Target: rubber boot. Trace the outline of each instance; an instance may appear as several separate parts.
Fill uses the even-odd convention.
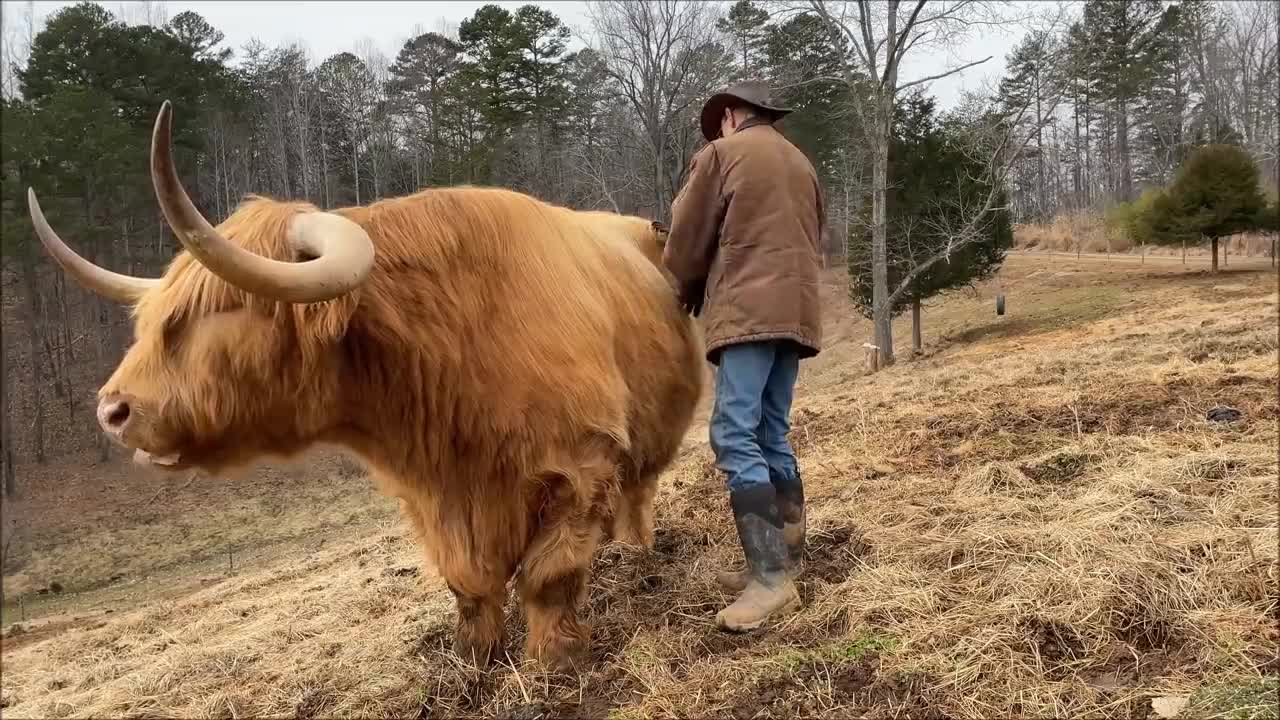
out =
[[[772,474],[771,480],[777,491],[777,498],[784,521],[783,534],[788,556],[787,569],[788,577],[795,581],[803,571],[806,533],[806,516],[803,483],[799,476],[792,482],[783,481],[778,475]],[[747,586],[751,577],[749,569],[735,571],[721,571],[717,573],[717,581],[726,590],[732,592],[742,592]]]
[[[720,612],[715,620],[721,629],[739,632],[750,631],[761,626],[770,618],[796,609],[800,602],[799,595],[787,571],[788,561],[787,547],[783,537],[783,522],[775,488],[770,484],[734,491],[730,497],[739,536],[747,561],[750,578],[744,590],[734,603]]]

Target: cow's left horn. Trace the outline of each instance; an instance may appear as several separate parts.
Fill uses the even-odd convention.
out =
[[[104,269],[85,259],[68,247],[51,227],[42,212],[33,189],[28,187],[28,205],[33,226],[44,247],[62,268],[88,289],[116,302],[130,305],[135,303],[150,289],[160,284],[160,280],[123,275]]]
[[[355,222],[331,213],[304,213],[296,215],[289,229],[288,238],[296,248],[314,259],[296,263],[278,261],[252,253],[228,241],[195,208],[180,181],[171,154],[171,103],[165,100],[154,125],[151,153],[151,175],[161,209],[176,235],[191,254],[213,273],[242,290],[280,301],[298,303],[320,302],[346,294],[360,285],[371,270],[374,258],[373,245],[364,230]]]

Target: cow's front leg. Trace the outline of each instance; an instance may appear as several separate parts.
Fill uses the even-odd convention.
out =
[[[506,639],[503,606],[505,598],[505,583],[500,584],[496,591],[491,588],[486,591],[468,593],[449,581],[449,587],[457,601],[457,622],[454,638],[454,651],[462,660],[479,668],[485,668],[504,652]]]

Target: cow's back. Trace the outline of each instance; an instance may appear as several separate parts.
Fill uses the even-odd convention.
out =
[[[621,224],[585,224],[581,215],[508,190],[477,188],[451,188],[426,191],[388,203],[376,203],[352,218],[366,226],[378,247],[377,268],[366,291],[371,307],[362,321],[383,326],[369,331],[424,350],[426,366],[418,379],[432,422],[467,436],[465,444],[431,432],[424,439],[440,446],[428,458],[443,473],[473,474],[476,483],[491,482],[481,474],[502,471],[533,477],[555,462],[556,447],[590,434],[612,436],[626,445],[637,439],[643,446],[631,453],[640,462],[667,462],[689,422],[703,382],[701,339],[691,319],[681,311],[668,281]]]
[[[638,475],[658,472],[672,460],[691,421],[705,381],[703,340],[697,325],[680,307],[669,276],[661,265],[661,250],[651,223],[640,218],[595,212],[580,214],[587,233],[583,241],[597,243],[611,259],[611,270],[597,278],[600,294],[609,297],[620,327],[615,340],[616,354],[625,371],[629,391],[628,423]]]

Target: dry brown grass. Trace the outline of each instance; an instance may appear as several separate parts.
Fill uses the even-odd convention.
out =
[[[354,524],[361,525],[395,516],[396,503],[379,495],[371,482],[343,467],[339,457],[315,452],[306,466],[268,467],[237,478],[169,477],[127,466],[79,470],[88,478],[65,477],[65,485],[88,489],[80,498],[26,492],[18,500],[5,500],[22,522],[4,578],[6,621],[10,619],[14,597],[28,595],[28,605],[55,599],[48,595],[30,596],[56,584],[65,592],[91,591],[115,583],[138,581],[155,574],[199,562],[221,559],[266,545],[308,537],[319,540]]]
[[[1026,223],[1016,225],[1014,229],[1015,248],[1026,250],[1063,252],[1143,254],[1155,256],[1182,255],[1182,247],[1136,246],[1125,233],[1108,228],[1100,215],[1090,212],[1068,212],[1060,214],[1047,223]],[[1225,252],[1229,257],[1268,257],[1271,250],[1273,234],[1264,233],[1242,233],[1220,241],[1221,252]],[[1187,247],[1187,257],[1208,257],[1209,249],[1207,245],[1196,247]]]
[[[1254,272],[1221,277],[1013,257],[998,280],[974,296],[957,296],[926,312],[927,355],[866,378],[854,365],[866,323],[832,316],[829,351],[805,367],[793,434],[811,498],[808,568],[803,583],[804,609],[778,626],[740,637],[716,632],[713,613],[728,601],[711,576],[737,557],[727,500],[699,429],[662,487],[654,553],[609,545],[598,553],[590,598],[596,665],[578,679],[541,675],[519,664],[524,625],[514,611],[509,628],[513,665],[484,675],[461,666],[448,650],[454,610],[442,582],[418,568],[417,553],[396,524],[317,551],[296,553],[183,597],[85,625],[37,642],[5,643],[3,689],[7,716],[220,716],[793,717],[800,716],[937,717],[1147,717],[1153,696],[1192,695],[1196,716],[1277,717],[1276,704],[1263,691],[1279,672],[1280,566],[1277,550],[1277,297],[1274,277]],[[1241,409],[1243,421],[1226,427],[1206,423],[1205,412],[1219,403]],[[1011,294],[1010,315],[996,319],[989,304],[995,286]]]

